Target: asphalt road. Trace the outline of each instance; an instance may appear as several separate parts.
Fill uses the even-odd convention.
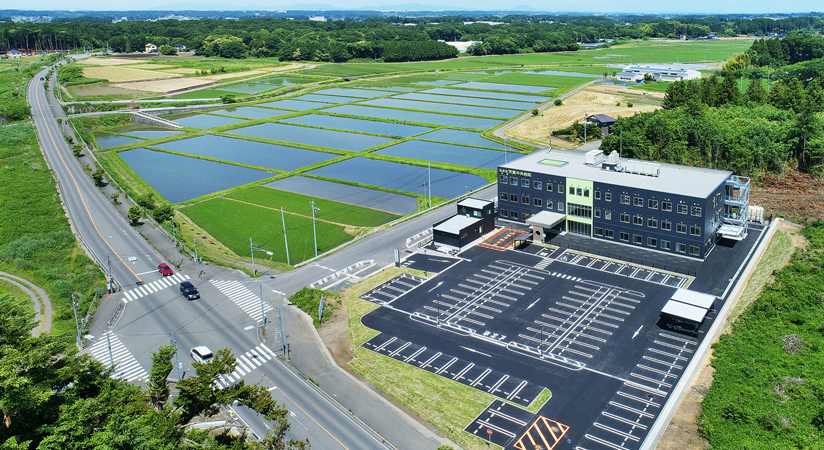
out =
[[[382,449],[387,447],[375,433],[276,358],[264,355],[254,328],[256,321],[208,281],[192,278],[202,294],[201,300],[187,301],[178,293],[177,281],[159,285],[161,278],[155,267],[165,260],[118,213],[94,185],[73,156],[61,133],[41,80],[45,70],[36,76],[29,87],[28,96],[41,147],[59,183],[64,204],[69,213],[73,230],[90,254],[105,268],[108,255],[113,275],[126,292],[136,293],[125,302],[123,292],[106,297],[88,332],[97,337],[86,350],[106,364],[109,356],[119,362],[118,368],[132,381],[138,382],[150,368],[152,352],[171,341],[171,333],[175,333],[181,377],[192,370],[188,349],[197,345],[206,345],[215,350],[229,346],[246,369],[241,375],[248,382],[267,382],[272,388],[273,395],[295,414],[292,434],[299,438],[308,437],[315,448]],[[396,424],[407,440],[434,448],[437,444],[433,435],[401,421]],[[361,402],[389,417],[400,413],[386,402],[374,401],[370,395],[361,395]],[[125,307],[110,331],[106,320],[119,301]],[[259,429],[255,432],[262,436],[266,431]],[[248,413],[249,422],[257,421]]]

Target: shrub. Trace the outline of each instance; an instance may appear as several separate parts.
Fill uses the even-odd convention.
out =
[[[627,107],[633,108],[631,107],[633,107],[633,103],[627,103]]]
[[[153,197],[153,193],[146,193],[135,198],[135,202],[140,206],[146,209],[150,210],[154,210],[156,207]]]
[[[99,187],[103,186],[103,178],[105,174],[105,170],[102,168],[97,168],[92,174],[92,179],[95,184]]]
[[[562,106],[563,103],[561,99],[557,99],[554,101],[554,105],[557,106]]]
[[[539,110],[537,109],[533,109],[532,111],[532,115],[535,116],[537,116],[539,114]]]
[[[152,216],[159,224],[172,219],[174,215],[174,211],[170,205],[165,204],[158,207],[152,212]]]
[[[131,206],[128,211],[128,219],[132,225],[137,225],[139,221],[141,214],[140,208],[137,206]]]

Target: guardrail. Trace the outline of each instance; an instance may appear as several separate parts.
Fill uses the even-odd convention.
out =
[[[338,277],[348,273],[357,268],[364,266],[371,266],[375,264],[374,258],[371,260],[366,260],[357,262],[328,276],[309,284],[309,288],[314,288]]]
[[[133,119],[138,118],[145,120],[143,121],[151,122],[150,125],[153,124],[167,128],[178,129],[182,128],[182,126],[175,122],[160,117],[147,114],[141,111],[137,111],[133,113]]]
[[[434,229],[429,228],[406,239],[406,244],[407,248],[411,248],[414,246],[420,247],[419,243],[415,242],[422,238],[425,242],[432,234]]]

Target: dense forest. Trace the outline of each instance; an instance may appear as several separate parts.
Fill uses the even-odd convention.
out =
[[[824,86],[820,72],[802,80],[786,76],[772,82],[760,79],[749,80],[746,89],[742,89],[743,81],[729,70],[726,76],[672,83],[667,89],[662,110],[619,119],[614,126],[615,135],[603,139],[602,150],[623,150],[623,156],[724,169],[745,175],[756,175],[766,172],[782,172],[790,166],[818,175],[824,174]],[[792,35],[783,40],[756,41],[749,53],[753,55],[752,61],[759,61],[758,49],[777,47],[793,49],[795,44],[803,42],[805,48],[823,48],[824,36],[796,36]],[[823,61],[816,50],[803,54],[796,51],[793,55],[774,60],[775,64],[797,62],[811,64]],[[740,69],[751,71],[759,68],[752,63]],[[790,66],[775,67],[776,72],[782,73]]]
[[[6,47],[43,49],[110,48],[116,52],[141,51],[146,43],[161,45],[183,44],[201,54],[237,57],[277,57],[284,60],[334,61],[338,62],[362,59],[392,61],[453,58],[458,53],[442,41],[479,41],[483,43],[471,47],[470,54],[501,54],[577,50],[577,42],[592,43],[610,39],[621,42],[629,39],[699,37],[714,33],[720,36],[747,34],[759,36],[796,31],[811,33],[824,30],[824,19],[816,16],[777,19],[761,18],[751,19],[716,17],[666,19],[652,16],[588,16],[512,15],[500,18],[455,16],[414,18],[394,17],[360,17],[326,22],[267,17],[249,17],[236,20],[222,19],[134,21],[97,21],[90,17],[64,18],[64,22],[17,23],[10,21],[0,23],[0,38]],[[216,41],[229,43],[226,49],[213,45]],[[498,25],[482,22],[495,20]]]

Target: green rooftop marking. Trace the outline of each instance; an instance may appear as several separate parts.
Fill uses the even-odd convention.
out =
[[[568,162],[566,161],[562,161],[551,159],[543,159],[538,162],[541,164],[551,165],[560,167],[568,164]]]

